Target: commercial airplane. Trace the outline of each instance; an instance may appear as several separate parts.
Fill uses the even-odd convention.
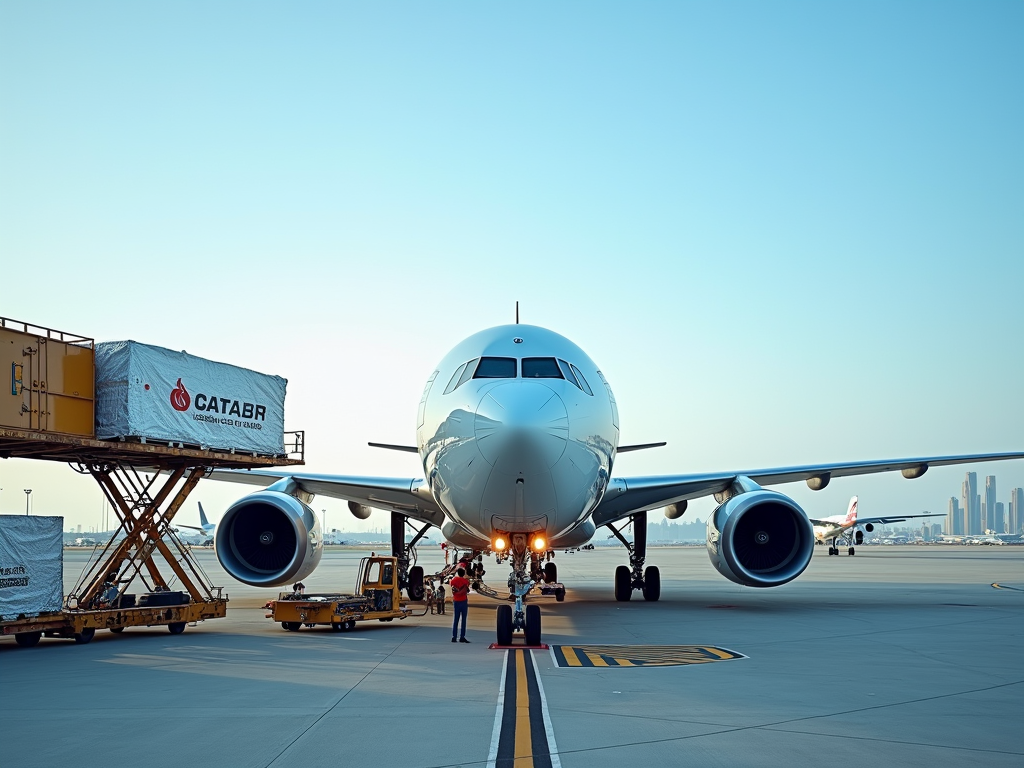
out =
[[[863,544],[864,531],[872,532],[875,524],[885,525],[917,518],[946,516],[942,514],[928,514],[888,517],[858,518],[858,496],[852,496],[849,502],[846,515],[835,516],[819,519],[810,518],[815,539],[820,543],[831,540],[828,552],[829,556],[840,554],[836,541],[842,541],[844,546],[848,546],[848,555],[852,556],[856,553],[854,544]]]
[[[216,524],[209,522],[203,509],[201,502],[198,503],[201,526],[192,526],[180,524],[176,525],[175,528],[183,528],[199,532],[212,539],[215,533]],[[204,542],[205,546],[209,542]]]
[[[216,530],[215,545],[220,563],[233,578],[258,587],[286,584],[307,576],[321,559],[322,539],[318,519],[309,505],[315,493],[346,500],[353,515],[365,520],[374,508],[391,511],[392,552],[399,558],[400,584],[414,600],[423,596],[423,569],[410,565],[411,548],[434,525],[452,546],[511,563],[509,591],[516,604],[498,606],[498,643],[507,644],[516,630],[524,630],[528,644],[540,643],[540,613],[537,605],[523,606],[525,594],[542,585],[559,596],[554,551],[589,543],[598,527],[606,526],[627,548],[628,564],[617,567],[614,577],[614,598],[624,602],[638,589],[649,602],[660,597],[660,572],[656,566],[646,566],[646,513],[662,507],[671,520],[684,514],[688,500],[713,494],[719,505],[708,521],[707,550],[714,567],[726,578],[743,585],[772,588],[797,578],[809,564],[815,540],[811,521],[794,499],[762,486],[804,481],[814,490],[824,489],[833,478],[894,471],[915,479],[934,466],[1024,458],[1024,453],[910,458],[650,477],[616,477],[612,470],[617,454],[665,444],[619,446],[619,417],[615,397],[602,371],[578,345],[543,327],[516,324],[495,327],[474,334],[454,347],[429,376],[417,411],[416,446],[370,444],[419,455],[423,477],[380,478],[265,470],[212,472],[215,479],[266,486],[229,506]],[[677,394],[661,389],[666,409],[686,407]],[[424,524],[407,545],[405,533],[411,519]],[[633,522],[632,543],[615,526]]]

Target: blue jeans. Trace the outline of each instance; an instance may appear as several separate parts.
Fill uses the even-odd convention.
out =
[[[454,614],[453,627],[453,638],[458,637],[465,638],[467,615],[468,617],[468,601],[453,601]],[[461,617],[462,627],[461,635],[458,635],[458,629]]]

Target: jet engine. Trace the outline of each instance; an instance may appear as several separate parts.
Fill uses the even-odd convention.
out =
[[[864,524],[864,530],[868,532],[873,532],[874,528],[873,524],[869,523],[868,522],[865,526]]]
[[[306,577],[317,567],[323,553],[319,520],[311,508],[294,496],[274,490],[263,490],[241,498],[226,511],[216,530],[215,549],[219,562],[229,575],[246,584],[261,587],[281,586]]]
[[[791,498],[774,491],[759,489],[736,495],[721,504],[708,519],[707,546],[710,559],[720,573],[733,582],[752,587],[771,587],[785,584],[800,575],[810,562],[814,544],[813,528],[805,513]]]
[[[864,538],[864,534],[862,530],[857,530],[854,537],[855,543],[859,545],[863,544]]]

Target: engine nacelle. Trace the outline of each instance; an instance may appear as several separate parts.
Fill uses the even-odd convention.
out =
[[[873,524],[869,523],[868,523],[864,525],[864,530],[868,532],[873,532],[874,528]]]
[[[672,520],[680,518],[685,512],[687,508],[687,501],[683,500],[674,504],[669,505],[664,508],[664,514],[666,518]]]
[[[371,507],[352,501],[348,501],[348,507],[351,513],[358,519],[365,520],[369,518],[373,511]]]
[[[312,509],[294,496],[274,490],[264,490],[249,495],[239,500],[226,511],[217,527],[215,539],[215,551],[221,565],[230,576],[246,584],[261,587],[280,586],[304,578],[313,572],[322,557],[321,524]]]
[[[719,506],[709,518],[707,525],[707,547],[710,559],[720,573],[733,582],[752,587],[771,587],[785,584],[800,575],[810,562],[814,544],[813,528],[805,513],[792,499],[778,492],[761,489],[735,495]]]
[[[860,530],[857,530],[854,536],[855,544],[859,545],[863,544],[864,538],[864,532]]]

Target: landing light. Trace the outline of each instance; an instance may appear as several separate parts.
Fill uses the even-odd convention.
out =
[[[495,537],[493,544],[493,550],[500,552],[505,550],[507,546],[507,543],[504,538],[500,537]]]
[[[546,548],[546,540],[542,537],[537,537],[533,540],[532,545],[535,551],[540,552],[544,551]]]

